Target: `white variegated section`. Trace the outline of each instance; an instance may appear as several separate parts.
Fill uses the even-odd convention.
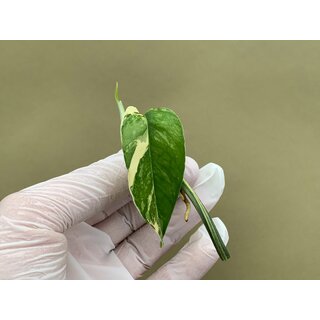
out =
[[[132,106],[128,106],[125,112],[124,116],[136,113],[140,113],[139,112],[137,108]]]
[[[157,233],[160,234],[161,233],[162,235],[161,229],[160,231],[160,227],[157,220],[158,219],[154,219],[152,225]]]
[[[128,178],[129,188],[131,189],[132,185],[133,187],[135,177],[138,169],[139,163],[140,161],[147,151],[149,146],[148,132],[146,130],[143,135],[136,140],[137,144],[133,155],[131,161],[130,166],[128,172]]]
[[[148,205],[147,212],[150,212],[150,210],[154,194],[154,185],[153,185],[149,195],[148,194],[148,199],[147,201]]]

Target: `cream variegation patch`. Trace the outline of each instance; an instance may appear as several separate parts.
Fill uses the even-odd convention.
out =
[[[128,172],[128,178],[129,188],[133,187],[135,177],[137,173],[138,168],[140,161],[143,157],[147,151],[149,147],[149,143],[148,134],[147,130],[146,130],[143,135],[139,137],[136,141],[137,142],[135,150],[133,154]]]
[[[128,106],[125,112],[124,116],[136,113],[140,114],[139,113],[139,112],[137,108],[133,106]]]

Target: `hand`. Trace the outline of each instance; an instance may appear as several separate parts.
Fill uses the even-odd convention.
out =
[[[135,279],[139,277],[201,220],[196,212],[192,207],[188,223],[184,221],[185,204],[179,198],[175,208],[164,239],[164,247],[160,248],[158,235],[140,216],[131,200],[127,182],[127,171],[124,165],[123,156],[120,152],[89,166],[78,169],[70,173],[38,184],[8,196],[0,202],[0,279]],[[212,266],[218,260],[218,256],[203,225],[190,239],[177,255],[151,275],[150,279],[200,279]],[[224,176],[221,167],[211,163],[200,169],[194,160],[187,158],[186,163],[185,178],[198,194],[208,210],[212,209],[221,196],[224,186]],[[215,222],[225,243],[228,241],[228,233],[222,221],[215,217]]]

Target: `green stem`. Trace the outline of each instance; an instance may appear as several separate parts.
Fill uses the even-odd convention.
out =
[[[189,198],[192,203],[200,216],[207,230],[221,260],[227,260],[230,256],[229,252],[223,242],[217,229],[208,212],[198,196],[193,190],[189,184],[183,178],[182,186],[181,188]]]
[[[116,102],[119,110],[121,120],[121,122],[124,116],[125,110],[122,102],[119,98],[118,91],[118,82],[116,82],[115,97]]]

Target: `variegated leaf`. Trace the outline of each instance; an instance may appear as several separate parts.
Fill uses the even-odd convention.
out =
[[[144,115],[140,114],[138,110],[134,107],[127,107],[121,126],[121,139],[128,175],[129,188],[134,202],[139,211],[149,224],[151,224],[157,232],[162,240],[171,217],[182,183],[185,164],[185,147],[183,129],[180,121],[176,114],[171,110],[167,108],[152,108]]]

